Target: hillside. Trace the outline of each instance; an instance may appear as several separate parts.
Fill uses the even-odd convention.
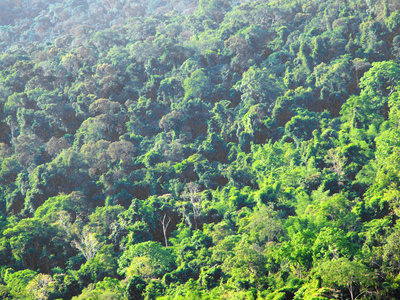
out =
[[[0,0],[0,298],[5,299],[290,299],[397,299],[400,292],[400,222],[400,80],[400,3],[396,0],[279,0],[275,1],[183,0],[26,0],[12,1]]]

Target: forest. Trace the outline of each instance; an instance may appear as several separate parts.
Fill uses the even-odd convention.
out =
[[[313,300],[400,299],[400,183],[400,2],[395,0],[0,0],[0,299],[209,300]]]

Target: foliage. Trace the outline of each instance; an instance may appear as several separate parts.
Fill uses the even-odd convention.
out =
[[[0,298],[39,299],[397,299],[400,292],[399,266],[400,124],[400,4],[397,0],[345,1],[321,0],[250,1],[214,0],[189,1],[175,0],[112,1],[105,0],[0,1]]]

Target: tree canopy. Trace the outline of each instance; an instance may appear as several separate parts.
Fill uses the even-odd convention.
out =
[[[400,293],[399,203],[400,187],[400,2],[396,0],[357,1],[307,0],[200,0],[118,0],[20,0],[0,2],[0,299],[147,299],[396,299]]]

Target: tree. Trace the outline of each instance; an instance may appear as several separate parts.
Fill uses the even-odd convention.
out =
[[[339,99],[339,101],[354,91],[353,76],[349,71],[352,67],[351,64],[350,55],[344,55],[337,59],[330,61],[329,64],[322,63],[315,67],[313,73],[307,80],[315,79],[315,86],[320,89],[320,99],[327,102],[325,105],[330,110],[332,115],[336,115],[339,110],[342,102],[336,103]]]
[[[72,298],[75,300],[85,300],[92,299],[101,300],[105,299],[114,300],[125,300],[126,298],[124,296],[125,288],[123,284],[119,280],[115,278],[106,277],[101,281],[94,284],[91,284],[82,290],[81,294],[78,296]]]
[[[283,232],[283,227],[280,221],[277,219],[275,211],[272,208],[272,206],[267,206],[261,203],[255,210],[253,214],[248,218],[248,225],[242,218],[243,223],[247,225],[243,226],[243,224],[239,229],[239,233],[246,232],[249,236],[250,240],[253,240],[261,246],[266,244],[270,242],[277,241]]]
[[[345,174],[345,169],[346,159],[339,151],[339,149],[335,149],[331,148],[333,149],[329,149],[325,159],[327,163],[331,165],[330,170],[336,174],[338,183],[339,186],[343,186],[343,181]]]
[[[26,288],[30,282],[32,280],[37,277],[37,272],[27,269],[15,272],[13,269],[9,268],[5,270],[4,279],[5,282],[10,289],[10,292],[13,297],[14,298],[18,298],[23,299],[25,295],[26,297],[27,292]]]
[[[396,87],[400,79],[400,66],[396,62],[390,61],[383,61],[381,62],[374,62],[371,67],[364,75],[361,79],[359,85],[362,90],[361,95],[367,95],[373,103],[380,108],[386,103],[388,98],[396,89]]]
[[[366,286],[370,285],[372,287],[373,281],[371,274],[365,266],[359,262],[355,261],[351,261],[346,258],[338,258],[340,259],[325,262],[318,267],[321,278],[325,286],[330,287],[346,288],[350,294],[351,300],[355,300],[363,294],[368,292]]]
[[[247,282],[251,284],[256,284],[256,288],[260,288],[263,284],[263,282],[266,278],[267,273],[266,264],[266,258],[263,254],[263,249],[256,244],[252,244],[251,242],[247,240],[246,236],[243,236],[241,241],[237,243],[233,250],[233,255],[224,260],[222,266],[222,270],[227,274],[231,274],[234,280]]]
[[[58,138],[54,136],[47,142],[45,149],[50,156],[54,158],[56,156],[62,152],[65,149],[69,148],[71,145],[68,140],[64,137]]]
[[[123,170],[129,170],[131,166],[132,168],[133,163],[133,159],[136,152],[136,148],[135,148],[134,144],[128,141],[123,140],[121,141],[114,142],[110,144],[107,150],[107,154],[110,156],[112,164],[116,165],[119,163]]]
[[[195,225],[195,229],[198,229],[198,219],[201,215],[202,205],[201,207],[202,199],[202,198],[199,192],[199,185],[193,182],[191,182],[186,185],[184,193],[183,192],[182,197],[190,202],[193,213],[193,217]]]
[[[120,114],[116,115],[108,114],[100,114],[100,115],[86,119],[80,126],[78,131],[75,135],[76,142],[78,145],[82,145],[90,141],[94,141],[96,142],[102,139],[110,141],[117,141],[120,135],[124,134],[126,132],[124,115]]]
[[[53,160],[49,163],[40,165],[31,172],[29,178],[30,188],[25,199],[25,208],[28,212],[32,212],[42,204],[50,197],[56,196],[61,193],[70,194],[75,191],[80,191],[85,194],[95,193],[97,186],[90,179],[88,172],[87,166],[84,161],[82,154],[77,152],[71,147],[62,152]],[[88,204],[93,203],[91,200]]]
[[[242,80],[237,83],[234,87],[242,93],[241,99],[243,103],[241,106],[248,103],[248,102],[252,102],[253,104],[262,103],[266,106],[268,114],[271,114],[275,102],[278,97],[282,92],[282,87],[275,77],[265,68],[261,69],[253,66],[248,69],[244,74]]]
[[[127,275],[128,277],[139,276],[146,278],[157,278],[172,270],[175,262],[169,250],[158,243],[151,241],[135,244],[126,249],[118,261],[119,267],[118,273]]]
[[[199,98],[204,101],[210,101],[211,91],[211,82],[209,78],[202,68],[193,72],[189,78],[185,79],[183,83],[183,87],[185,91],[185,98],[186,100],[190,99]]]
[[[146,286],[146,282],[139,276],[133,276],[129,281],[126,289],[126,293],[129,300],[140,300],[144,299],[143,295],[142,295],[145,290]]]
[[[357,86],[359,86],[359,80],[360,76],[359,75],[359,71],[365,70],[366,68],[370,67],[370,63],[366,60],[357,58],[352,61],[354,69],[356,70],[356,78]]]
[[[165,243],[165,247],[168,247],[167,230],[168,227],[170,223],[171,220],[168,216],[168,222],[166,222],[166,218],[167,214],[165,213],[162,221],[161,221],[163,232]]]
[[[385,19],[386,26],[387,26],[389,31],[391,32],[396,31],[398,32],[400,28],[400,15],[399,11],[393,11],[395,12],[391,13],[389,17]]]
[[[56,287],[55,285],[56,283],[50,275],[44,274],[39,274],[33,278],[29,283],[26,288],[28,292],[29,293],[35,298],[33,299],[42,300],[47,300],[51,294],[55,292],[56,291]]]
[[[108,277],[115,278],[117,275],[117,269],[118,267],[116,254],[114,251],[114,245],[110,244],[105,244],[102,248],[98,250],[93,258],[89,260],[82,264],[76,274],[81,282],[85,285],[91,282],[98,282]]]
[[[164,79],[160,82],[160,85],[157,92],[158,97],[158,101],[162,101],[160,102],[171,104],[169,103],[174,103],[180,98],[184,95],[184,90],[180,81],[173,77],[169,77]]]
[[[35,211],[34,217],[41,220],[51,224],[56,224],[63,228],[68,228],[70,222],[74,222],[77,220],[87,220],[89,215],[93,211],[93,207],[89,205],[88,200],[82,193],[78,192],[73,192],[68,195],[61,195],[49,198]]]
[[[223,100],[214,104],[212,111],[212,118],[209,124],[209,131],[218,133],[227,143],[229,140],[229,136],[233,130],[234,118],[234,114],[233,110],[230,106],[231,102],[227,100]],[[222,155],[222,153],[219,154]]]
[[[294,140],[298,147],[302,141],[306,141],[312,139],[314,130],[319,130],[320,126],[318,116],[315,112],[311,112],[306,110],[302,111],[303,110],[298,109],[298,114],[290,119],[290,121],[286,123],[285,128],[285,133]]]
[[[397,35],[397,36],[393,38],[392,54],[398,62],[400,59],[400,35]]]
[[[118,215],[123,213],[126,210],[120,205],[105,205],[107,206],[97,207],[93,213],[89,215],[89,220],[90,222],[86,225],[89,227],[94,231],[95,231],[99,238],[104,241],[112,234],[112,224],[118,222]]]
[[[48,272],[55,264],[58,259],[63,260],[63,252],[55,237],[57,232],[56,228],[37,218],[27,218],[22,220],[15,225],[5,230],[3,233],[9,244],[14,258],[19,265],[25,268],[29,268],[35,270],[40,269],[44,272]]]
[[[199,3],[199,7],[197,12],[196,13],[200,16],[206,17],[207,18],[211,18],[214,22],[218,23],[222,22],[223,19],[226,12],[230,10],[231,7],[229,1],[219,0],[201,0]]]
[[[77,238],[72,241],[72,245],[79,250],[83,254],[87,261],[88,261],[95,257],[95,256],[97,252],[102,246],[102,245],[95,236],[95,234],[90,232],[86,227],[85,227],[82,232],[83,233],[78,233]]]

